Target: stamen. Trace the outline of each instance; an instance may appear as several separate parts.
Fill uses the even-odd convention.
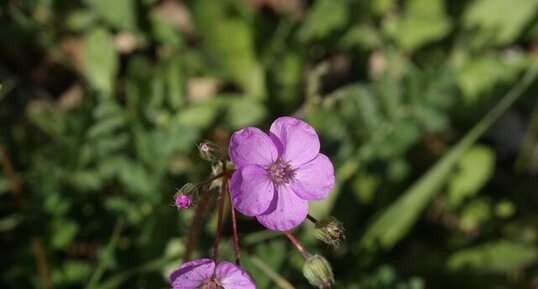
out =
[[[280,184],[289,183],[291,179],[292,180],[295,175],[295,171],[292,169],[291,165],[283,163],[279,158],[273,165],[272,165],[266,170],[270,175],[272,179],[272,181],[276,184]]]

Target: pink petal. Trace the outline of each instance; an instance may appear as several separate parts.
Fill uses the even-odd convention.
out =
[[[247,127],[235,132],[234,132],[230,140],[229,155],[234,164],[239,167],[241,166],[253,164],[266,167],[272,164],[278,158],[278,152],[275,145],[269,136],[257,128],[253,127]]]
[[[274,186],[268,173],[262,168],[256,165],[247,165],[240,168],[233,174],[230,185],[230,190],[232,202],[235,208],[244,215],[251,216],[255,216],[260,214],[267,210],[274,196]]]
[[[194,289],[198,287],[203,281],[210,279],[215,271],[215,264],[213,260],[209,259],[198,259],[185,263],[180,267],[176,270],[170,274],[169,279],[170,283],[173,289]]]
[[[318,136],[314,129],[304,121],[291,117],[280,117],[273,122],[270,129],[272,141],[277,145],[281,158],[287,163],[297,166],[308,162],[314,159],[319,152],[320,144]]]
[[[325,199],[334,186],[335,179],[333,166],[330,160],[324,154],[318,154],[318,156],[312,161],[301,166],[295,170],[294,180],[290,185],[294,192],[303,199],[310,201],[317,201]]]
[[[247,272],[240,267],[230,262],[225,261],[218,264],[216,271],[216,275],[217,279],[221,286],[225,289],[254,289],[256,288],[255,284],[253,280]]]
[[[275,197],[272,201],[270,206],[267,211],[262,214],[257,216],[258,221],[268,229],[279,231],[285,231],[300,225],[306,218],[308,211],[308,202],[302,199],[295,194],[288,185],[281,185],[277,187]]]

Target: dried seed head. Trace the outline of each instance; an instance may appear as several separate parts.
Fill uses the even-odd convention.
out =
[[[317,238],[332,247],[337,248],[340,244],[343,239],[345,239],[344,230],[343,224],[337,219],[331,216],[322,219],[316,222],[315,227],[315,234]]]

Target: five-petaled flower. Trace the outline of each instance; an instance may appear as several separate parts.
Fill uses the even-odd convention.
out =
[[[286,231],[299,225],[305,220],[308,212],[308,201],[319,201],[325,199],[334,185],[334,170],[331,161],[324,155],[319,153],[320,147],[319,139],[314,129],[306,123],[298,119],[290,117],[280,117],[272,123],[269,136],[259,129],[254,127],[246,127],[234,133],[230,139],[229,156],[237,168],[232,177],[230,190],[234,207],[243,214],[249,216],[256,216],[260,223],[271,230]]]
[[[240,267],[230,262],[220,262],[217,266],[212,259],[198,259],[186,263],[181,266],[170,274],[169,279],[172,289],[218,289],[222,288],[227,289],[255,289],[256,287],[254,282],[250,275]]]

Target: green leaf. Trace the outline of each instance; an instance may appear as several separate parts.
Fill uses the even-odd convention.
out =
[[[512,81],[517,75],[528,61],[526,59],[522,59],[508,63],[498,56],[500,55],[491,55],[487,54],[470,60],[461,66],[457,68],[456,80],[463,93],[463,99],[466,105],[472,105],[476,103],[480,100],[480,96],[489,92],[499,83]]]
[[[72,242],[79,229],[78,224],[72,221],[61,221],[55,225],[54,234],[53,232],[52,237],[51,244],[52,242],[52,247],[56,249],[60,249],[64,248]]]
[[[537,249],[531,244],[519,243],[506,240],[499,240],[463,250],[457,252],[450,256],[447,262],[448,269],[457,270],[469,269],[482,272],[502,272],[519,268],[527,265],[536,261],[538,254]]]
[[[91,271],[91,267],[87,262],[75,260],[68,260],[63,263],[63,282],[71,284],[75,284],[84,280],[90,275]]]
[[[170,23],[162,19],[158,15],[153,15],[150,17],[150,21],[152,29],[152,34],[155,39],[160,42],[172,46],[177,46],[183,43],[183,39],[179,30]]]
[[[115,28],[133,30],[136,28],[136,12],[135,8],[136,6],[134,0],[85,0],[86,4],[98,15],[112,26]]]
[[[449,34],[452,26],[452,20],[445,14],[444,0],[411,0],[406,2],[404,13],[402,17],[387,27],[392,35],[402,48],[411,51],[421,47],[433,41],[441,39]]]
[[[516,40],[528,23],[533,20],[538,11],[538,0],[515,0],[511,1],[499,0],[477,0],[470,3],[463,16],[463,22],[465,27],[469,30],[479,28],[475,35],[479,44],[486,44],[493,41],[493,44],[507,44]]]
[[[114,44],[112,37],[108,31],[102,28],[96,28],[86,35],[84,43],[84,52],[83,57],[84,61],[83,66],[83,73],[90,85],[94,88],[108,95],[112,93],[118,69],[118,56],[115,50]]]
[[[0,195],[1,195],[8,192],[10,188],[10,185],[8,179],[3,176],[0,175]]]
[[[318,40],[327,37],[332,32],[345,26],[348,22],[349,12],[346,1],[338,0],[319,0],[314,3],[314,5],[308,10],[306,18],[300,32],[300,38],[305,41]]]
[[[232,10],[240,10],[240,4],[228,6],[212,0],[200,0],[195,2],[193,9],[195,21],[199,30],[204,37],[204,42],[208,50],[221,67],[231,78],[234,81],[242,87],[246,95],[250,97],[261,99],[266,97],[265,79],[263,67],[259,64],[256,57],[253,30],[253,25],[246,18],[239,15],[228,15],[225,8]],[[233,36],[233,41],[229,38]]]
[[[535,61],[523,77],[499,102],[482,120],[478,123],[448,152],[431,168],[381,214],[374,219],[372,223],[368,228],[361,241],[362,246],[368,248],[375,248],[379,246],[384,249],[390,248],[406,235],[417,220],[423,211],[444,184],[452,172],[455,166],[477,139],[485,133],[489,128],[520,96],[538,75],[538,61]]]
[[[220,101],[212,100],[192,105],[182,110],[178,117],[179,124],[190,127],[205,129],[209,127],[213,122],[222,106],[222,104]]]
[[[266,109],[261,102],[253,99],[237,97],[231,97],[227,99],[225,103],[227,107],[227,121],[233,129],[238,129],[246,126],[253,125],[260,123],[266,117],[267,113]]]
[[[475,145],[468,150],[462,157],[456,167],[456,171],[455,172],[449,181],[447,200],[450,206],[455,207],[459,206],[465,199],[477,193],[487,182],[493,174],[495,161],[495,154],[492,149],[485,146]]]
[[[20,214],[15,213],[10,215],[0,218],[0,232],[5,232],[10,231],[14,229],[22,222],[23,218]]]

